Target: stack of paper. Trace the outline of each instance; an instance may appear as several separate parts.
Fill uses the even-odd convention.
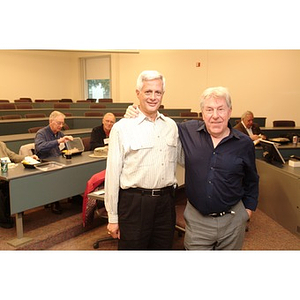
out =
[[[296,159],[289,159],[289,166],[296,167],[300,167],[300,161]]]

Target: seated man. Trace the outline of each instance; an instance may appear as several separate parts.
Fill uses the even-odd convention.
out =
[[[0,227],[5,228],[12,228],[13,226],[13,222],[11,217],[10,216],[9,195],[9,189],[8,182],[6,181],[0,181]],[[18,163],[22,161],[25,157],[24,155],[19,155],[12,151],[8,148],[7,147],[5,143],[0,141],[0,158],[4,157],[8,157],[9,158],[11,162]],[[34,155],[32,155],[33,159],[38,159],[38,156]]]
[[[115,115],[112,113],[106,113],[103,118],[102,123],[102,125],[93,128],[91,135],[90,146],[90,150],[93,150],[98,147],[103,147],[108,144],[109,135],[111,130],[111,129],[116,121]]]
[[[257,142],[258,144],[260,139],[266,139],[266,136],[262,134],[262,132],[258,124],[257,123],[253,123],[254,117],[253,113],[251,111],[247,111],[242,115],[241,120],[238,124],[233,127],[234,128],[242,132],[250,137],[253,141],[256,146]]]
[[[49,117],[49,125],[41,129],[36,133],[35,140],[35,145],[36,153],[41,159],[45,159],[51,157],[56,157],[61,155],[61,150],[65,149],[65,143],[70,140],[74,140],[72,136],[65,136],[63,132],[61,131],[64,125],[65,118],[64,114],[58,111],[53,111]],[[63,213],[58,201],[53,203],[51,207],[53,213],[59,214]]]

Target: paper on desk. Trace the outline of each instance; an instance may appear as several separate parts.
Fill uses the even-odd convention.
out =
[[[92,193],[94,194],[97,195],[103,195],[105,192],[105,190],[103,189],[99,190],[96,191]]]

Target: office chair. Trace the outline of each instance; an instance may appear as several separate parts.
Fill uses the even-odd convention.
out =
[[[30,143],[28,144],[22,145],[19,150],[19,155],[28,156],[34,155],[35,153],[35,145],[34,143]]]
[[[15,102],[32,102],[32,100],[33,99],[24,97],[22,98],[20,98],[13,101]]]
[[[60,102],[58,103],[54,103],[54,109],[58,109],[63,108],[69,109],[70,108],[70,104],[68,103],[64,103]]]
[[[180,115],[182,117],[198,117],[199,116],[197,112],[181,112]]]
[[[40,113],[34,113],[32,114],[25,114],[25,118],[45,118],[46,116],[46,114]]]
[[[83,137],[81,138],[84,146],[84,151],[90,151],[90,138],[91,140],[90,136],[86,137]]]
[[[1,101],[0,108],[1,110],[16,109],[15,104],[13,103],[7,103],[3,102],[3,104]]]
[[[295,121],[291,120],[274,120],[273,123],[273,127],[295,127]]]
[[[32,104],[31,103],[25,104],[24,105],[25,102],[22,103],[24,104],[15,104],[16,109],[33,109]]]
[[[22,119],[22,116],[17,114],[13,115],[3,115],[0,117],[2,120],[15,119]]]
[[[101,112],[85,112],[84,115],[86,117],[103,117],[104,114]]]
[[[83,227],[87,227],[92,225],[94,218],[95,212],[100,218],[107,219],[106,211],[103,200],[98,200],[91,195],[91,193],[99,189],[103,189],[105,177],[106,169],[100,172],[95,174],[88,180],[85,191],[83,196],[82,219],[83,223]],[[97,240],[93,245],[94,249],[99,248],[99,243],[107,241],[114,240],[110,235],[109,237],[105,237]]]
[[[102,104],[96,103],[94,104],[90,104],[90,109],[99,108],[99,109],[106,108],[106,106]]]
[[[28,128],[28,132],[31,133],[35,133],[40,129],[44,127],[31,127],[33,128]]]

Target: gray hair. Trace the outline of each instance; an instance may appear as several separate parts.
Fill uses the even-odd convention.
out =
[[[139,91],[141,91],[143,87],[143,82],[146,81],[158,79],[162,80],[162,84],[163,92],[165,91],[165,80],[164,76],[157,71],[153,70],[145,70],[147,71],[143,71],[139,76],[137,80],[136,89]]]
[[[246,116],[251,115],[253,118],[254,116],[253,112],[249,111],[247,111],[243,113],[241,117],[241,120],[244,120]]]
[[[216,98],[224,98],[228,107],[228,108],[232,109],[231,97],[227,88],[225,87],[220,86],[218,87],[211,87],[206,89],[202,94],[200,98],[200,106],[201,110],[203,110],[205,102],[205,100],[211,98],[211,97]]]
[[[65,119],[65,115],[62,113],[58,111],[53,111],[49,116],[49,121],[51,121],[58,117],[59,116],[63,116]]]

